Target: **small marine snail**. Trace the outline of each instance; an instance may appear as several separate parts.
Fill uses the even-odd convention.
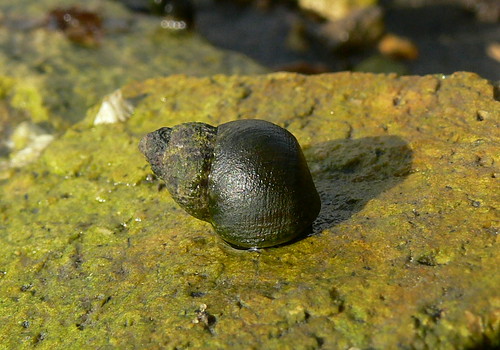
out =
[[[235,246],[245,248],[255,248],[275,246],[294,239],[306,231],[318,215],[321,204],[303,153],[295,137],[288,131],[272,123],[261,120],[250,119],[229,122],[216,127],[203,123],[196,122],[181,124],[171,128],[163,127],[144,136],[140,142],[139,148],[149,162],[154,173],[166,183],[166,187],[176,202],[190,214],[199,219],[209,222],[222,239]]]

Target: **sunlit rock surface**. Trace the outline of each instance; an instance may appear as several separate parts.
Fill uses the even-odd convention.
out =
[[[471,73],[457,73],[450,76],[402,77],[356,73],[344,73],[310,76],[279,73],[259,76],[217,76],[197,78],[178,75],[129,84],[122,89],[122,97],[134,103],[134,116],[123,122],[93,125],[99,106],[90,109],[86,118],[50,144],[38,162],[17,171],[0,183],[0,344],[10,349],[30,348],[36,343],[40,348],[267,349],[437,349],[493,348],[499,345],[499,314],[498,199],[498,134],[495,129],[500,110],[492,84]],[[161,127],[189,121],[201,121],[216,125],[237,118],[260,118],[279,124],[293,133],[302,144],[322,201],[322,210],[309,237],[285,246],[255,251],[239,251],[227,246],[212,231],[210,225],[190,217],[175,204],[136,148],[141,135]]]

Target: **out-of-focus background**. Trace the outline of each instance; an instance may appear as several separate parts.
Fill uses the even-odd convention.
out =
[[[202,0],[196,3],[197,19],[197,30],[215,45],[244,53],[264,65],[276,69],[295,70],[308,72],[350,70],[384,72],[396,72],[402,74],[427,74],[440,73],[449,74],[456,71],[471,71],[493,81],[500,78],[500,1],[494,0],[392,0],[370,1],[300,0],[296,2],[260,0],[245,4],[240,2]]]

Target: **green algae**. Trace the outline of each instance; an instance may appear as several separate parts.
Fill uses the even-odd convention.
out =
[[[30,79],[23,80],[5,76],[0,76],[0,179],[9,177],[12,164],[19,165],[25,163],[28,159],[35,158],[35,155],[31,156],[26,152],[22,155],[22,150],[28,148],[33,142],[33,138],[48,133],[45,129],[45,123],[48,119],[48,111],[43,102],[40,92],[31,84]],[[32,154],[38,154],[32,148]]]
[[[496,195],[493,190],[497,172],[498,139],[493,130],[500,108],[489,82],[467,72],[446,76],[405,77],[344,73],[308,77],[283,73],[251,77],[222,75],[205,78],[174,76],[130,84],[123,89],[124,97],[137,99],[134,115],[127,123],[92,126],[95,110],[48,147],[40,160],[0,183],[0,343],[7,348],[161,348],[346,349],[350,348],[459,349],[498,346],[500,294]],[[157,128],[195,120],[217,125],[233,118],[263,118],[288,128],[302,144],[324,206],[313,228],[314,234],[290,245],[257,251],[238,251],[228,246],[212,233],[210,225],[184,214],[154,177],[136,146],[141,136]]]
[[[37,123],[46,121],[48,118],[48,112],[44,105],[40,91],[34,88],[30,79],[18,79],[7,76],[0,76],[0,97],[3,103],[7,105],[6,109],[12,114],[8,117],[5,116],[5,111],[0,121],[0,132],[4,129],[7,123],[12,123],[18,120],[24,120],[29,119]]]

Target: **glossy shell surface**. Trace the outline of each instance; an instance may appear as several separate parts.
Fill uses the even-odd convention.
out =
[[[303,154],[295,137],[285,129],[266,121],[253,119],[233,121],[216,127],[201,123],[188,123],[169,128],[163,128],[147,135],[141,140],[140,148],[150,163],[154,172],[165,181],[167,187],[175,200],[190,214],[200,219],[210,222],[221,238],[235,246],[245,248],[256,248],[273,246],[285,243],[305,233],[319,213],[320,200]]]

